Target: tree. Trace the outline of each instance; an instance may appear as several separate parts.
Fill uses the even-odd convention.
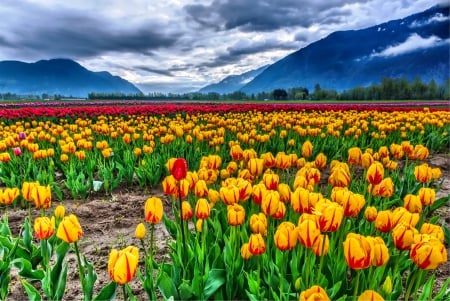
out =
[[[272,93],[274,100],[286,100],[288,95],[288,93],[283,89],[275,89]]]

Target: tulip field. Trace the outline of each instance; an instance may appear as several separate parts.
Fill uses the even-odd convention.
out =
[[[0,103],[0,300],[421,300],[450,300],[449,230],[450,180],[450,110],[447,102],[346,104],[280,103],[213,103],[75,102]]]

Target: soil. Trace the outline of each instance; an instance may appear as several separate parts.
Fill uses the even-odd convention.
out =
[[[80,250],[94,266],[98,277],[95,287],[94,297],[104,285],[111,282],[107,271],[107,261],[112,248],[121,249],[129,245],[140,246],[139,242],[134,236],[135,229],[137,224],[144,221],[144,203],[149,197],[158,196],[163,200],[165,213],[171,215],[172,209],[169,198],[163,194],[160,187],[145,190],[138,187],[130,189],[122,188],[108,196],[93,193],[87,200],[66,200],[62,203],[66,209],[66,214],[73,213],[77,215],[84,232],[79,244]],[[77,263],[75,255],[72,251],[68,256],[69,264],[69,272],[65,294],[63,300],[82,300],[83,297],[78,274]],[[450,195],[450,154],[438,154],[429,157],[428,163],[434,167],[440,167],[444,178],[442,186],[436,197],[444,197]],[[163,224],[159,222],[154,229],[157,252],[156,258],[157,262],[168,261],[169,257],[167,243],[170,237]],[[28,300],[16,271],[13,269],[8,300]],[[24,210],[10,210],[9,215],[9,221],[12,232],[17,235],[19,228],[28,212]],[[450,264],[448,261],[438,269],[434,291],[437,292],[441,288],[444,281],[450,277]],[[130,284],[133,289],[133,294],[140,300],[149,300],[136,276]],[[444,207],[438,210],[437,214],[441,217],[441,221],[449,228],[450,222],[450,208],[448,203]],[[123,300],[121,290],[117,289],[117,300]],[[53,202],[52,209],[57,206],[60,202]],[[143,255],[141,251],[141,260]]]

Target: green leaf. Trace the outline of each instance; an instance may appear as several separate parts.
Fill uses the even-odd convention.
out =
[[[87,274],[84,280],[83,288],[85,296],[85,299],[90,300],[92,300],[94,285],[97,279],[97,275],[92,264],[87,260],[86,256],[83,256],[83,262],[85,269],[86,272],[87,270]]]
[[[19,269],[19,275],[22,277],[27,278],[31,280],[42,280],[44,277],[44,271],[40,270],[33,270],[31,264],[27,259],[23,258],[17,258],[10,263]]]
[[[443,284],[441,289],[440,290],[436,295],[433,300],[436,301],[441,301],[448,300],[448,298],[450,295],[450,278],[448,278]]]
[[[173,281],[169,275],[164,271],[163,271],[158,279],[158,283],[157,285],[162,294],[164,298],[164,299],[168,299],[172,297],[176,300],[180,299],[178,293],[177,289],[174,282]]]
[[[42,297],[40,295],[38,290],[33,286],[25,280],[22,280],[21,282],[24,287],[30,301],[38,301],[42,300]]]
[[[118,286],[116,282],[112,281],[111,282],[102,288],[99,293],[94,299],[94,301],[112,300],[115,299],[117,287]]]
[[[66,286],[66,285],[68,266],[67,261],[66,263],[64,263],[59,279],[56,286],[56,291],[54,292],[54,296],[55,300],[61,300],[65,292]]]
[[[183,281],[183,282],[178,288],[179,293],[180,297],[182,300],[186,300],[191,299],[191,298],[193,295],[193,290],[192,288],[187,281]]]
[[[331,289],[329,293],[329,296],[332,301],[336,296],[340,289],[342,284],[342,281],[338,281],[340,282],[335,283]]]
[[[208,277],[205,283],[204,290],[203,294],[205,299],[208,299],[225,283],[226,279],[226,271],[223,269],[213,269],[208,273]]]
[[[172,237],[172,238],[176,239],[177,235],[177,225],[173,221],[166,217],[166,215],[163,215],[163,221],[166,228],[169,233]]]
[[[430,277],[423,287],[422,289],[422,293],[420,295],[418,300],[423,301],[432,299],[431,298],[432,290],[434,282],[435,276],[433,275],[434,276]]]
[[[2,280],[0,283],[0,298],[1,300],[5,300],[7,295],[8,295],[8,288],[11,277],[10,274],[10,267],[9,262],[4,261],[0,261],[0,279]]]
[[[260,297],[259,299],[258,296],[246,290],[246,293],[250,301],[260,301]]]

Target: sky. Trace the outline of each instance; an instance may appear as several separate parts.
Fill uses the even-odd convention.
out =
[[[218,82],[227,76],[243,73],[274,62],[338,30],[361,29],[395,19],[399,19],[424,10],[443,2],[438,0],[221,0],[81,0],[74,1],[60,0],[0,0],[0,60],[16,60],[28,62],[54,58],[71,58],[92,71],[108,71],[131,82],[144,92],[181,93],[196,91],[209,84]]]

